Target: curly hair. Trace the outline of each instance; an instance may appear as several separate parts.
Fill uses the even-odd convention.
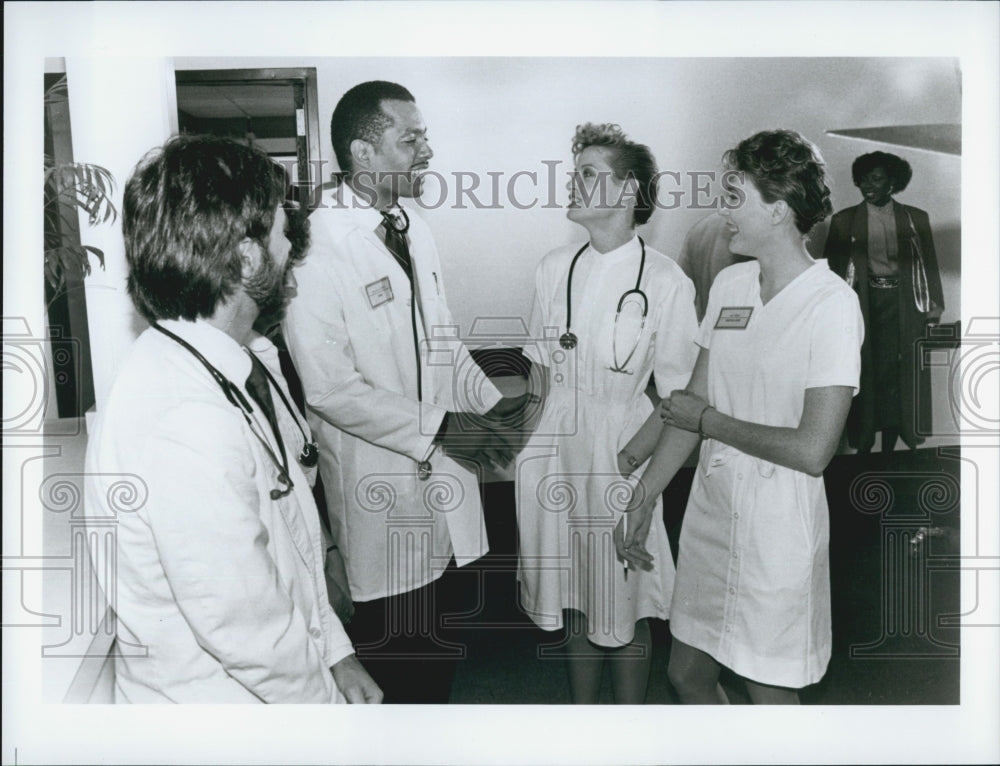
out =
[[[723,161],[727,168],[743,172],[750,178],[766,202],[785,201],[793,212],[796,226],[802,234],[808,233],[812,227],[832,214],[831,194],[826,181],[825,164],[816,146],[796,132],[789,130],[761,131],[742,141],[723,155]]]
[[[219,304],[231,296],[241,281],[242,273],[238,244],[247,237],[267,248],[277,206],[284,197],[283,172],[263,152],[228,139],[209,136],[182,135],[171,138],[162,147],[152,150],[139,162],[125,185],[122,214],[125,255],[129,269],[127,288],[135,306],[147,320],[211,318]]]
[[[597,124],[589,123],[577,126],[572,145],[572,153],[575,158],[585,149],[592,146],[609,149],[609,162],[615,178],[620,181],[634,179],[637,183],[637,196],[634,212],[634,224],[641,225],[648,221],[656,204],[658,185],[658,167],[649,146],[630,141],[618,124]]]
[[[855,186],[860,186],[861,179],[871,171],[880,167],[884,169],[889,179],[893,192],[901,192],[906,188],[912,177],[912,168],[906,160],[896,155],[880,151],[876,151],[858,156],[852,164],[852,178]]]
[[[388,100],[415,102],[413,95],[403,86],[387,81],[369,81],[352,87],[339,100],[331,116],[331,141],[341,171],[348,174],[352,169],[351,144],[356,138],[374,144],[379,142],[384,132],[392,123],[392,118],[383,111],[382,102]]]

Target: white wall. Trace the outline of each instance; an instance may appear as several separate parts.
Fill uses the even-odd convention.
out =
[[[959,318],[960,158],[825,135],[830,129],[929,123],[957,123],[961,120],[960,73],[955,59],[859,58],[624,59],[620,58],[175,58],[176,69],[231,68],[271,66],[313,66],[317,68],[322,156],[334,168],[328,121],[337,100],[348,88],[366,79],[389,79],[406,85],[414,94],[425,118],[435,156],[430,167],[448,179],[451,190],[446,206],[426,211],[441,250],[452,310],[465,333],[478,316],[526,316],[530,308],[534,267],[547,250],[569,241],[583,241],[584,231],[567,222],[562,210],[541,208],[551,194],[543,161],[561,161],[554,199],[565,204],[565,173],[571,165],[570,142],[576,124],[587,121],[617,122],[634,138],[651,146],[662,171],[714,171],[723,151],[757,130],[780,127],[795,128],[816,142],[827,161],[834,181],[834,207],[838,209],[861,201],[850,177],[850,163],[858,154],[879,149],[894,151],[912,162],[915,177],[899,200],[928,210],[935,230],[947,306],[944,322]],[[526,211],[514,208],[504,196],[501,209],[468,209],[456,209],[455,171],[478,173],[502,172],[501,190],[519,169],[539,173],[539,205]],[[658,211],[643,233],[652,246],[676,256],[687,229],[707,211],[692,208],[695,198],[686,182],[679,209]],[[522,178],[516,188],[519,202],[531,199],[531,183]],[[432,181],[424,195],[430,205],[440,194]],[[814,248],[821,252],[825,227],[814,233]]]

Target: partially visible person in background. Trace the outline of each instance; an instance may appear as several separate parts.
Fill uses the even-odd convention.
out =
[[[896,202],[892,195],[904,191],[913,175],[909,163],[894,154],[879,151],[857,156],[852,166],[852,179],[863,195],[863,202],[834,214],[823,254],[833,271],[845,279],[858,294],[865,323],[860,394],[854,400],[847,424],[848,444],[862,453],[871,452],[877,432],[881,432],[882,452],[892,452],[899,437],[914,450],[931,428],[930,370],[919,362],[916,342],[925,336],[927,324],[939,322],[945,304],[928,214],[923,210]]]
[[[535,623],[546,631],[565,627],[570,693],[574,703],[597,704],[604,665],[609,663],[615,703],[640,704],[645,700],[652,650],[649,618],[667,619],[673,586],[674,564],[659,502],[649,532],[650,567],[627,571],[615,557],[613,536],[622,523],[624,502],[615,503],[615,497],[627,499],[630,488],[622,479],[643,470],[627,444],[641,430],[659,433],[663,426],[645,392],[652,373],[660,396],[686,383],[697,352],[693,286],[674,261],[646,245],[636,228],[648,221],[655,207],[657,165],[648,147],[630,140],[616,124],[578,126],[572,145],[575,168],[566,217],[586,230],[588,241],[564,246],[545,255],[536,272],[536,291],[529,324],[531,338],[546,338],[558,327],[559,339],[529,347],[524,352],[544,375],[545,404],[536,429],[518,460],[516,483],[519,539],[519,577],[522,606]]]
[[[750,260],[748,257],[734,253],[728,248],[732,234],[727,225],[726,219],[714,212],[695,223],[686,234],[682,249],[677,261],[685,273],[693,282],[695,289],[695,302],[698,322],[703,320],[711,287],[718,273],[730,265]]]
[[[297,287],[294,270],[304,257],[309,244],[309,221],[306,211],[296,202],[288,199],[290,189],[285,174],[281,174],[287,196],[283,206],[287,221],[284,234],[290,245],[286,290],[280,295],[273,295],[259,307],[261,312],[245,345],[262,363],[283,406],[277,409],[277,420],[286,444],[294,454],[312,490],[317,506],[323,538],[327,591],[330,603],[341,622],[347,626],[354,613],[343,558],[334,544],[326,510],[326,502],[318,472],[319,448],[306,418],[300,383],[287,351],[280,325],[284,318],[288,303],[296,293]]]

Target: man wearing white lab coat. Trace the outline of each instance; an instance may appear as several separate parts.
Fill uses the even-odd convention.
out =
[[[338,103],[330,125],[334,148],[343,173],[340,183],[326,191],[310,218],[311,247],[297,275],[298,289],[282,329],[302,385],[310,422],[321,448],[320,468],[335,546],[330,555],[343,557],[356,610],[349,628],[360,657],[385,692],[385,702],[446,702],[460,647],[454,644],[441,617],[454,609],[454,583],[463,579],[455,569],[480,558],[488,549],[478,487],[479,468],[489,461],[506,462],[512,453],[504,438],[489,427],[492,420],[520,408],[524,400],[504,400],[463,347],[447,306],[442,271],[431,232],[418,215],[399,200],[419,196],[421,176],[432,156],[423,121],[410,92],[394,83],[372,82],[353,87]],[[403,254],[390,240],[394,233],[406,241]],[[478,420],[464,413],[487,414]]]
[[[324,573],[324,546],[308,481],[296,459],[298,435],[278,412],[280,371],[266,371],[246,346],[261,340],[251,328],[261,310],[281,304],[292,259],[284,230],[283,189],[266,154],[223,139],[177,136],[141,162],[126,185],[123,210],[129,292],[139,312],[152,324],[136,341],[100,411],[88,445],[85,487],[87,521],[99,528],[116,518],[115,578],[99,573],[117,617],[116,701],[138,703],[379,702],[381,692],[354,655],[352,645],[328,601]]]

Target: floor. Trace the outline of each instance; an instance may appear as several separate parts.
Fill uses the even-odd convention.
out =
[[[833,656],[824,679],[800,693],[802,703],[828,705],[942,705],[959,703],[959,630],[948,619],[959,611],[958,531],[959,511],[959,464],[957,448],[864,456],[848,455],[835,458],[825,474],[831,517],[831,575],[834,641]],[[480,612],[467,620],[467,658],[460,663],[450,701],[454,704],[565,704],[570,702],[563,661],[559,657],[560,634],[537,629],[518,609],[515,574],[516,542],[513,484],[502,482],[485,485],[484,500],[492,553],[465,571],[478,581],[482,595]],[[671,704],[677,701],[665,674],[671,645],[668,623],[653,620],[654,652],[647,704]],[[693,469],[685,468],[665,492],[665,509],[682,509],[693,478]],[[726,674],[721,681],[732,703],[749,704],[740,679]],[[665,521],[675,553],[683,510],[666,511]],[[607,676],[603,685],[601,702],[613,702]]]

